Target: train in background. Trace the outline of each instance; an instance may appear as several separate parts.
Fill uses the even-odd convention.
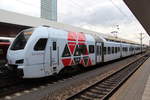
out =
[[[58,74],[64,71],[65,70],[70,70],[75,68],[79,66],[79,65],[83,67],[89,67],[95,65],[99,63],[107,62],[113,60],[137,54],[141,52],[141,47],[139,44],[117,38],[103,37],[102,35],[93,33],[77,32],[73,32],[60,29],[58,29],[50,27],[46,27],[40,26],[41,27],[27,29],[22,31],[18,34],[13,42],[10,46],[8,50],[7,57],[9,67],[16,70],[17,73],[23,78],[39,78],[48,76]],[[146,47],[144,44],[142,51],[146,51]]]
[[[6,64],[7,61],[6,58],[7,51],[14,38],[6,37],[0,37],[0,64]]]

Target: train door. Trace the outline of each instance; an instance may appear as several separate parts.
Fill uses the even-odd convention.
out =
[[[59,64],[58,61],[59,63],[59,56],[58,58],[59,54],[59,51],[58,53],[59,49],[57,46],[57,41],[50,40],[47,45],[47,46],[45,54],[45,71],[46,75],[51,75],[56,73],[57,72],[57,68]]]
[[[96,43],[96,63],[100,63],[102,61],[101,57],[102,59],[101,55],[102,47],[101,43]]]
[[[123,52],[122,48],[122,44],[120,42],[120,58],[122,58],[122,54]]]
[[[58,45],[57,42],[58,41],[52,40],[50,50],[50,67],[52,67],[52,72],[55,73],[57,72],[57,68],[59,64],[59,47],[56,45]]]

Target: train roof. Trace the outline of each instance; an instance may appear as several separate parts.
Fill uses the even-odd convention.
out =
[[[109,41],[118,42],[132,44],[139,45],[139,43],[129,40],[125,39],[118,37],[120,38],[117,37],[106,35],[103,37],[107,40],[105,41]]]

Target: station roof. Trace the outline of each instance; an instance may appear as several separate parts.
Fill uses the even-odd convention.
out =
[[[49,26],[55,28],[59,28],[70,31],[83,32],[88,32],[86,33],[91,32],[93,33],[93,31],[86,30],[78,27],[76,27],[69,25],[65,24],[52,21],[51,21],[44,19],[36,17],[29,16],[21,14],[20,14],[13,12],[8,11],[0,9],[0,23],[5,23],[17,25],[31,27],[45,26]]]
[[[100,36],[106,39],[107,40],[124,42],[129,43],[133,43],[137,44],[136,43],[125,39],[120,38],[116,38],[112,36],[106,35],[105,34],[92,31],[84,29],[77,27],[76,27],[69,25],[65,24],[52,21],[51,21],[44,19],[36,17],[29,16],[21,14],[15,13],[16,12],[11,12],[4,10],[0,10],[0,24],[9,24],[16,25],[17,27],[21,26],[21,27],[25,26],[23,27],[34,27],[43,26],[47,26],[60,29],[67,30],[67,31],[82,32],[92,34],[96,36],[96,37],[99,36]]]
[[[126,3],[129,8],[140,22],[145,29],[150,36],[150,10],[149,12],[150,8],[150,0],[124,0],[125,4]]]

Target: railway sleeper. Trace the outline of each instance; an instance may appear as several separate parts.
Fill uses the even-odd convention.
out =
[[[90,92],[86,92],[88,93],[82,94],[89,98],[98,98],[102,97],[107,94],[105,93],[100,92],[99,94],[95,94]],[[91,99],[91,100],[92,100],[93,99]]]
[[[111,89],[98,87],[96,87],[92,88],[98,91],[107,91],[111,90]]]

